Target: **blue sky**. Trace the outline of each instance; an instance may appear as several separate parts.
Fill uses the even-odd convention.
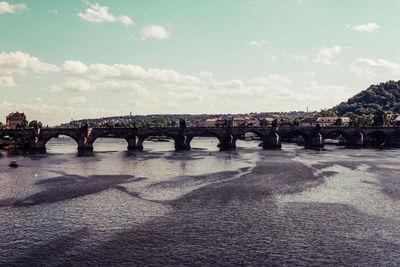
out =
[[[400,80],[400,54],[398,50],[400,38],[399,1],[395,0],[301,0],[151,0],[141,1],[17,0],[0,1],[0,121],[4,122],[6,114],[15,111],[24,111],[30,120],[37,119],[51,126],[74,119],[132,114],[185,113],[233,113],[300,110],[328,108],[348,98],[372,84],[392,80]]]

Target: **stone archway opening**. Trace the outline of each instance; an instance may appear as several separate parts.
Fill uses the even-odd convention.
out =
[[[173,151],[175,150],[174,145],[174,140],[172,137],[162,134],[155,134],[142,139],[144,140],[142,142],[143,150],[150,151],[162,152]]]
[[[191,150],[209,151],[212,152],[219,151],[220,149],[219,147],[220,141],[219,139],[215,134],[207,132],[204,132],[200,134],[193,137],[190,142]]]
[[[263,136],[260,134],[256,132],[252,131],[246,131],[248,132],[244,132],[236,141],[236,146],[239,148],[253,148],[262,147],[263,140]]]
[[[367,137],[365,141],[366,145],[376,147],[382,147],[386,145],[387,143],[387,138],[386,134],[380,131],[377,131],[370,133]]]
[[[307,146],[308,138],[307,134],[303,133],[305,132],[297,131],[293,131],[288,133],[283,136],[281,142],[282,142],[284,146],[291,146],[295,145],[300,146]]]
[[[324,144],[329,145],[344,146],[348,144],[349,142],[349,138],[347,135],[340,131],[333,131],[323,136],[324,142]]]
[[[78,145],[76,141],[71,137],[67,135],[61,134],[60,135],[56,135],[51,137],[45,144],[46,148],[46,152],[55,153],[76,153]]]
[[[118,136],[114,134],[109,134],[97,137],[93,143],[93,151],[96,152],[107,152],[126,151],[127,149],[128,143],[125,138]]]

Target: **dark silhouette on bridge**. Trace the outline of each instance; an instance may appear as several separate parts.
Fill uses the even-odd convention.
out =
[[[242,137],[246,132],[251,132],[259,136],[262,141],[262,147],[265,149],[281,149],[281,142],[293,142],[297,140],[307,148],[319,148],[324,146],[324,139],[341,137],[345,146],[350,147],[375,146],[376,147],[400,147],[400,128],[396,127],[278,127],[230,127],[230,125],[223,127],[186,127],[184,122],[180,122],[180,127],[174,127],[108,128],[92,128],[85,126],[78,128],[40,128],[18,129],[0,129],[0,139],[14,140],[20,144],[25,149],[46,150],[46,143],[51,139],[60,135],[65,135],[70,137],[76,141],[78,150],[85,150],[89,151],[93,150],[93,145],[97,138],[102,137],[109,137],[124,138],[127,142],[128,146],[128,150],[142,150],[144,140],[151,136],[165,136],[174,140],[176,150],[189,150],[191,141],[196,136],[212,135],[219,139],[219,150],[230,150],[236,148],[236,140]]]

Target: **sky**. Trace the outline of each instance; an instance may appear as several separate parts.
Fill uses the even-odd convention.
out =
[[[41,121],[46,125],[55,125],[75,119],[93,118],[134,114],[161,114],[236,113],[282,111],[318,110],[334,106],[373,84],[400,79],[400,20],[398,16],[400,0],[231,0],[115,0],[109,1],[63,0],[0,0],[0,121],[4,123],[7,113],[18,111],[26,113],[28,119]]]

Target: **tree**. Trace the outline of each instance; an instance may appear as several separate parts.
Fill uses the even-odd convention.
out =
[[[305,118],[303,117],[296,117],[293,121],[293,126],[299,126],[300,122]]]
[[[342,126],[343,125],[343,121],[342,118],[339,117],[335,122],[334,125],[338,126]]]
[[[291,126],[293,125],[293,121],[290,119],[285,119],[281,121],[280,121],[279,125],[282,126]]]
[[[37,120],[34,120],[30,122],[29,123],[28,127],[31,128],[40,128],[42,127],[42,123],[41,122],[37,122]]]
[[[263,119],[260,121],[260,125],[262,126],[266,126],[271,124],[270,121]]]
[[[27,128],[28,124],[28,121],[26,120],[23,121],[16,124],[16,128],[19,129]]]
[[[375,113],[373,119],[373,125],[376,126],[381,126],[385,125],[386,121],[386,114],[382,109],[378,109]]]
[[[373,85],[350,98],[347,102],[344,102],[332,108],[339,116],[344,116],[351,113],[360,116],[372,114],[376,112],[381,109],[385,112],[393,112],[395,113],[400,112],[400,81],[387,81],[389,82]]]
[[[114,126],[115,125],[111,122],[107,122],[103,125],[107,128],[113,128]]]
[[[318,117],[335,117],[338,115],[331,109],[323,109],[315,116]]]

